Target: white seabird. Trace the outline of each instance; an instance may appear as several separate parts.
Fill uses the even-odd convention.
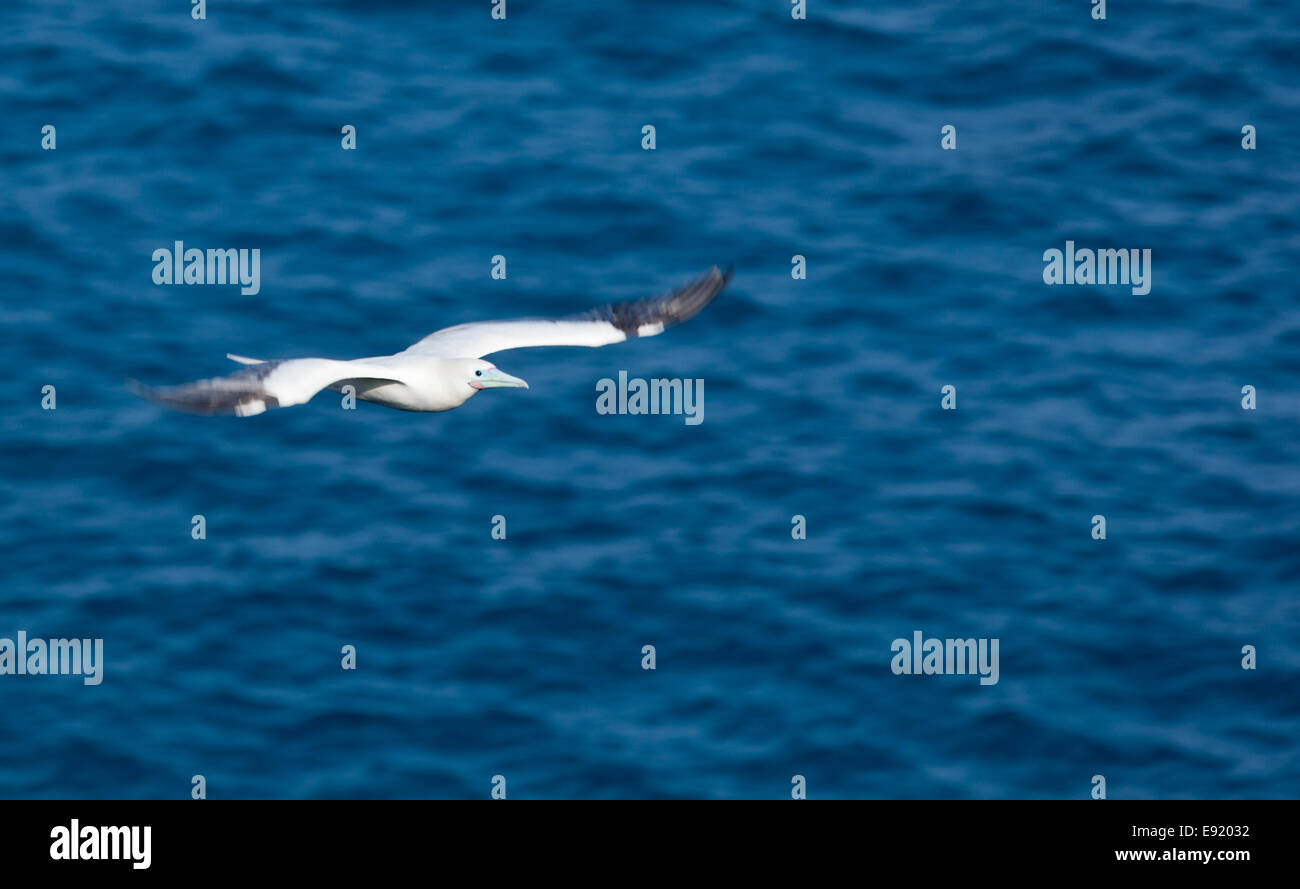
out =
[[[171,408],[208,415],[226,414],[252,416],[273,408],[304,404],[325,387],[338,391],[351,384],[359,399],[406,411],[438,412],[454,409],[485,388],[528,387],[526,381],[502,372],[482,357],[505,350],[539,346],[603,346],[632,338],[653,336],[696,315],[727,285],[732,270],[722,271],[715,266],[705,276],[669,294],[635,302],[608,305],[571,317],[559,319],[520,319],[467,323],[436,331],[403,351],[392,355],[350,360],[311,358],[266,361],[228,354],[227,358],[250,366],[229,376],[152,389],[129,379],[128,386],[135,394]]]

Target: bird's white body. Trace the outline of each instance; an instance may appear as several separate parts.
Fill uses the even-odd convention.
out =
[[[697,313],[723,289],[731,275],[714,268],[705,277],[665,296],[634,303],[608,305],[576,317],[556,320],[528,319],[462,324],[435,332],[401,352],[392,355],[350,360],[311,358],[271,361],[228,355],[246,368],[232,375],[157,390],[135,384],[138,394],[178,409],[207,414],[228,413],[249,417],[273,408],[305,403],[324,388],[347,392],[350,385],[358,399],[405,411],[440,412],[458,407],[483,388],[528,387],[524,381],[500,371],[482,356],[511,349],[538,346],[601,346],[637,337],[653,336]]]
[[[253,416],[271,407],[285,407],[306,402],[323,388],[354,394],[358,399],[401,410],[423,412],[439,412],[457,408],[483,388],[498,386],[528,386],[523,381],[501,373],[489,362],[476,359],[450,359],[414,354],[400,353],[395,355],[349,360],[311,358],[277,362],[269,362],[230,355],[231,359],[247,365],[267,368],[257,379],[259,393],[246,393],[235,403],[233,411],[237,416]],[[233,376],[237,380],[246,380],[253,372]]]
[[[329,388],[344,392],[347,385],[352,385],[358,399],[405,411],[439,412],[457,408],[479,391],[466,381],[472,368],[466,368],[466,359],[443,359],[427,357],[395,355],[342,363],[347,372],[357,375],[331,384]],[[382,379],[373,378],[381,369],[386,376]]]

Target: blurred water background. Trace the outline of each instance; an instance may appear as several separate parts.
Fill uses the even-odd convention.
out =
[[[1300,6],[1283,2],[1111,4],[1103,23],[1082,3],[812,3],[803,22],[783,2],[509,3],[506,21],[493,21],[489,3],[213,2],[196,22],[183,2],[9,1],[1,13],[0,310],[8,383],[0,392],[0,636],[103,638],[104,682],[0,675],[0,797],[185,797],[200,773],[211,797],[486,797],[499,773],[512,797],[789,797],[792,775],[806,775],[809,797],[1086,797],[1100,773],[1112,798],[1296,796],[1300,791],[1300,684],[1297,259]],[[394,352],[442,325],[487,318],[561,314],[663,291],[727,261],[737,267],[733,286],[699,318],[662,336],[609,348],[517,351],[493,359],[533,388],[485,393],[447,415],[340,408],[337,395],[249,420],[169,414],[128,394],[124,378],[167,384],[232,371],[223,355],[353,357]],[[1042,252],[1065,243],[1153,250],[1152,289],[1044,285]],[[893,676],[890,644],[913,634],[1000,639],[1000,679]],[[596,414],[595,382],[618,374],[705,380],[704,420]],[[179,240],[198,248],[260,248],[261,288],[153,285],[153,251]],[[942,386],[957,386],[958,410],[940,409]],[[1259,670],[1241,669],[1242,646],[1257,646]],[[57,150],[39,149],[43,125],[57,126]],[[488,277],[495,254],[508,257],[507,280]],[[1242,385],[1257,387],[1258,410],[1241,409]],[[491,539],[492,515],[506,516],[508,540]],[[1241,149],[1243,125],[1258,128],[1258,150]],[[341,150],[342,126],[356,126],[357,151]],[[793,255],[807,257],[808,280],[791,279]],[[57,411],[40,409],[44,385],[57,387]],[[940,127],[951,124],[959,148],[940,150]],[[206,516],[207,540],[191,539],[192,515]],[[1107,540],[1091,539],[1093,515],[1107,517]],[[640,669],[645,644],[656,645],[657,670]],[[806,516],[807,540],[791,539],[793,515]],[[640,148],[645,124],[656,126],[657,150]],[[359,669],[339,668],[350,643]]]

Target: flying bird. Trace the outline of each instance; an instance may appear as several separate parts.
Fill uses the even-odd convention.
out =
[[[207,415],[254,416],[269,409],[304,404],[324,388],[340,391],[352,385],[358,399],[405,411],[438,412],[454,409],[485,388],[529,387],[526,381],[503,372],[483,357],[509,349],[543,346],[603,346],[633,338],[653,336],[698,314],[728,284],[733,272],[714,267],[698,280],[660,297],[599,307],[582,314],[558,319],[520,319],[467,323],[438,330],[397,354],[351,360],[308,358],[267,361],[230,354],[226,357],[248,367],[231,375],[168,387],[152,388],[128,379],[127,386],[136,394],[170,408]]]

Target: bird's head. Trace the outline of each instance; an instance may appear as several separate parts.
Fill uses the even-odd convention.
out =
[[[521,379],[502,372],[489,362],[478,359],[472,359],[464,362],[464,368],[463,372],[466,384],[474,391],[491,388],[516,387],[529,388],[527,382]]]

